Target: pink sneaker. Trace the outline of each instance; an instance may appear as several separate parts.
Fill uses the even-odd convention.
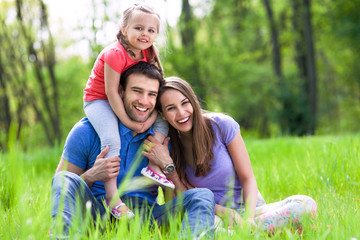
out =
[[[121,203],[118,205],[114,207],[112,207],[110,206],[108,201],[106,199],[106,203],[110,210],[111,215],[117,219],[127,219],[129,220],[135,217],[134,213],[127,207],[126,208],[126,210],[120,210],[117,208],[120,208],[122,206],[127,206],[124,204],[126,203]]]
[[[175,186],[172,181],[169,180],[160,175],[155,172],[148,166],[147,166],[141,170],[141,174],[153,180],[154,181],[159,185],[163,187],[166,187],[171,189],[175,189]]]

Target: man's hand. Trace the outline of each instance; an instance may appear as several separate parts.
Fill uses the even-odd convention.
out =
[[[120,161],[121,159],[117,156],[112,157],[108,158],[104,158],[107,153],[109,150],[109,146],[107,146],[97,157],[93,167],[91,168],[82,175],[81,176],[87,184],[88,186],[92,186],[92,184],[96,181],[105,181],[105,182],[112,178],[116,177],[119,173],[120,167]]]
[[[164,141],[165,142],[161,143],[153,136],[149,136],[144,142],[143,146],[145,150],[141,153],[150,160],[153,164],[158,165],[162,170],[168,164],[173,163],[173,161],[170,156],[168,147],[168,143],[170,138],[166,137]]]

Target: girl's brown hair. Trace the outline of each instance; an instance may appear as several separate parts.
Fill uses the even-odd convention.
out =
[[[204,114],[199,102],[190,85],[183,79],[176,77],[167,77],[164,84],[159,90],[157,105],[158,110],[162,112],[162,108],[160,100],[164,92],[171,89],[181,92],[190,102],[193,108],[193,125],[192,129],[193,145],[193,157],[195,161],[196,171],[196,176],[205,176],[210,170],[210,164],[213,159],[214,132],[212,126],[212,120]],[[176,170],[181,180],[186,179],[185,172],[185,162],[183,152],[185,151],[181,143],[178,131],[170,125],[169,128],[169,134],[171,141],[171,156],[176,166]]]
[[[135,11],[139,11],[144,13],[151,14],[155,15],[158,19],[159,23],[157,31],[159,34],[160,17],[159,13],[156,12],[152,7],[142,4],[133,4],[133,5],[126,9],[123,13],[121,21],[119,30],[117,34],[117,38],[125,49],[131,56],[135,56],[134,52],[131,50],[129,44],[126,39],[121,30],[123,26],[124,27],[128,26],[132,16]],[[146,48],[146,53],[147,61],[157,67],[163,75],[163,69],[162,65],[160,61],[159,53],[157,49],[153,44],[152,46],[147,49]]]

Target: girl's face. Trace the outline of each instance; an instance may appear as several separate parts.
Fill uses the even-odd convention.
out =
[[[171,89],[165,91],[162,95],[160,99],[162,110],[161,114],[164,120],[166,120],[176,129],[181,132],[186,133],[192,131],[193,121],[193,108],[188,98],[186,97],[180,92],[177,90]]]
[[[137,50],[140,51],[149,48],[153,43],[158,33],[159,21],[156,15],[142,12],[136,10],[131,17],[127,26],[123,27],[122,31],[128,42],[133,50]]]

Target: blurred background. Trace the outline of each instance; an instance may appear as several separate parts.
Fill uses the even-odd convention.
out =
[[[147,1],[69,0],[0,0],[0,151],[7,151],[9,141],[16,141],[24,150],[62,144],[73,125],[85,115],[83,111],[83,90],[97,55],[107,45],[115,41],[120,17],[124,8],[135,2],[145,2],[159,11],[163,21],[161,32],[157,39],[166,76],[179,76],[191,83],[205,109],[229,114],[240,124],[243,135],[248,137],[267,138],[288,135],[296,136],[352,134],[360,132],[360,16],[359,12],[360,0],[346,1],[312,0],[166,0]]]

